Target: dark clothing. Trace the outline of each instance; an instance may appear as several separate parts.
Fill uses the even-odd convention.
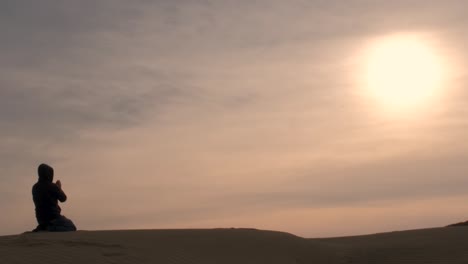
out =
[[[64,216],[59,216],[61,217],[57,218],[54,220],[47,226],[47,230],[51,232],[62,232],[75,231],[77,230],[76,227],[72,221]]]
[[[51,221],[59,217],[61,212],[61,209],[58,204],[58,201],[62,202],[66,201],[67,197],[60,187],[53,182],[53,178],[54,174],[53,168],[45,164],[41,164],[38,168],[38,174],[39,178],[37,183],[33,186],[32,191],[33,199],[35,206],[35,211],[38,224],[41,229],[46,227]]]
[[[52,221],[60,216],[61,210],[58,204],[58,201],[62,202],[66,201],[67,197],[63,191],[56,184],[52,182],[44,181],[39,180],[33,187],[32,191],[34,204],[35,204],[35,210],[37,221],[39,225],[46,225]]]
[[[53,220],[49,223],[46,225],[38,225],[37,228],[32,231],[33,232],[65,232],[76,231],[77,229],[73,222],[69,219],[62,215],[57,218]]]
[[[54,171],[53,168],[46,164],[41,164],[38,168],[38,173],[39,179],[32,189],[33,200],[35,205],[35,212],[38,225],[34,232],[43,231],[61,232],[64,231],[76,231],[76,227],[71,220],[61,215],[61,209],[58,204],[58,201],[65,202],[67,198],[66,194],[63,191],[57,184],[53,182]]]

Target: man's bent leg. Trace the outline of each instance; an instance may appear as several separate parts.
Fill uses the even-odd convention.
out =
[[[69,219],[64,216],[61,216],[54,220],[48,225],[47,230],[51,232],[63,232],[76,231],[77,229],[73,222]]]

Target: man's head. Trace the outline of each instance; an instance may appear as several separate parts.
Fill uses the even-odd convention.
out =
[[[44,181],[51,182],[53,181],[54,171],[52,167],[46,164],[40,164],[38,168],[38,171],[39,181]]]

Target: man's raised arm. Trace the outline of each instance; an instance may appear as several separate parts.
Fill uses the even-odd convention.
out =
[[[67,196],[66,195],[62,189],[62,186],[60,181],[59,180],[56,182],[57,190],[57,199],[61,202],[65,202],[67,200]]]

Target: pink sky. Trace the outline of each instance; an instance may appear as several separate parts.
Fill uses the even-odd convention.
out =
[[[18,233],[35,227],[31,188],[37,178],[36,167],[43,161],[53,166],[70,199],[62,206],[63,214],[75,221],[79,229],[104,229],[250,227],[285,231],[304,236],[338,236],[447,225],[466,219],[468,180],[465,176],[468,155],[465,137],[467,112],[464,68],[467,20],[464,11],[468,7],[465,1],[367,1],[254,1],[104,1],[56,2],[45,0],[0,3],[0,58],[0,118],[2,125],[0,136],[1,200],[0,235]],[[449,73],[442,96],[415,117],[404,114],[390,117],[380,114],[378,106],[363,95],[355,81],[365,60],[360,54],[370,41],[396,32],[429,34]]]

